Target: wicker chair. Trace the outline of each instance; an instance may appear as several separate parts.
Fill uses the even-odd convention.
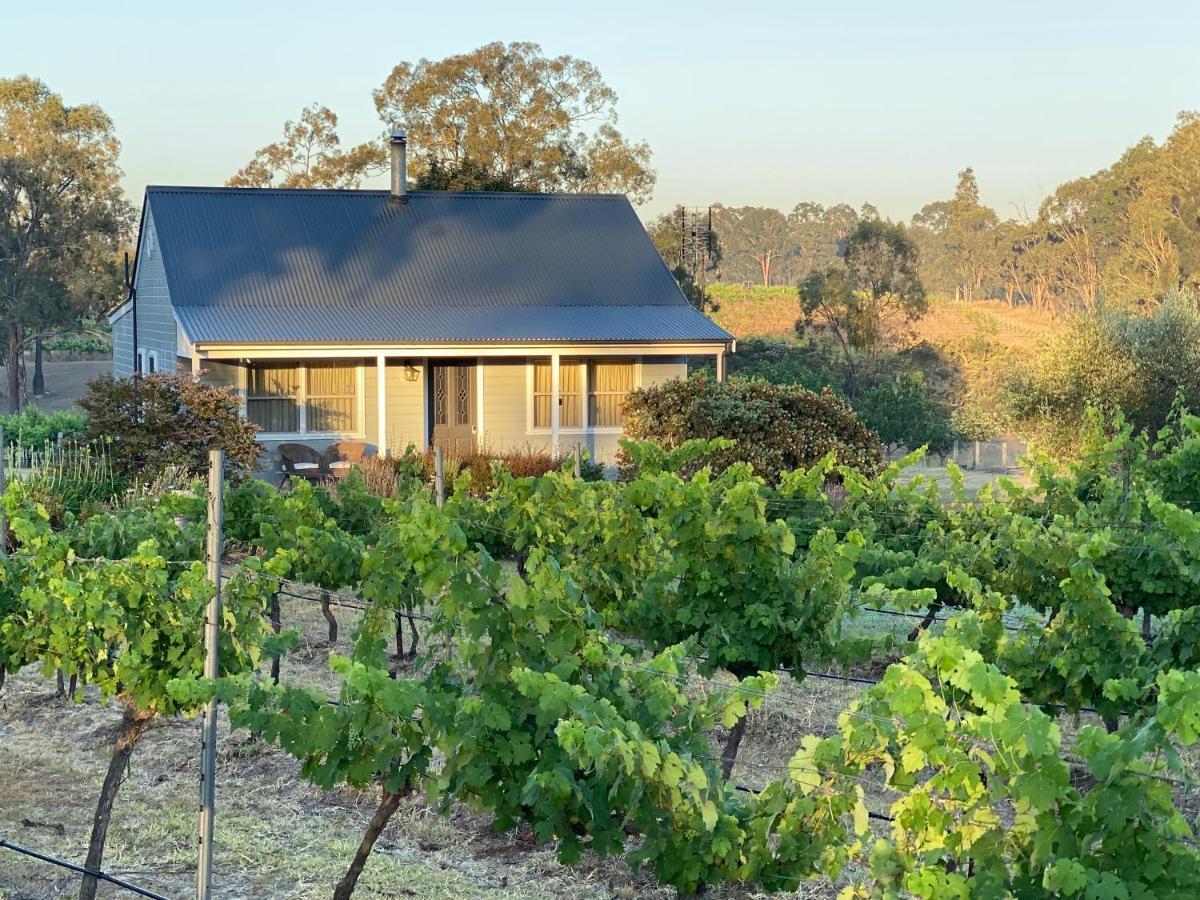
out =
[[[326,452],[324,459],[326,471],[334,478],[341,479],[348,473],[351,467],[362,462],[365,457],[369,455],[366,443],[359,441],[340,441],[331,445]]]
[[[317,484],[329,475],[323,454],[306,445],[285,442],[277,447],[281,462],[281,466],[285,481],[295,478],[301,478]]]

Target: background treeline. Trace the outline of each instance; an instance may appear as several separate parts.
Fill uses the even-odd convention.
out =
[[[714,204],[707,259],[681,254],[690,220],[674,211],[651,222],[647,229],[690,298],[741,340],[729,372],[841,393],[891,450],[924,444],[943,452],[957,439],[982,440],[1014,433],[1056,453],[1074,453],[1089,405],[1121,411],[1129,421],[1152,432],[1164,426],[1176,395],[1190,408],[1200,407],[1200,385],[1195,374],[1200,343],[1200,114],[1182,113],[1171,135],[1160,144],[1146,137],[1101,172],[1061,184],[1032,215],[1006,219],[981,202],[975,174],[969,167],[959,173],[953,196],[927,204],[907,223],[887,223],[873,206],[799,204],[790,211]]]
[[[1004,218],[981,202],[975,174],[969,167],[961,171],[952,197],[929,203],[910,219],[909,230],[921,253],[920,276],[929,294],[968,300],[994,298],[1047,310],[1092,309],[1102,302],[1127,304],[1153,299],[1172,289],[1195,288],[1200,282],[1200,114],[1182,112],[1172,133],[1161,145],[1147,136],[1132,146],[1108,169],[1062,184],[1033,212],[1020,218]],[[787,212],[769,207],[734,207],[716,203],[711,207],[719,251],[707,274],[709,281],[765,285],[794,285],[813,271],[835,264],[846,239],[858,221],[880,216],[870,203],[857,210],[845,203],[828,206],[804,201]],[[650,224],[652,235],[672,265],[678,225],[673,214],[665,214]]]

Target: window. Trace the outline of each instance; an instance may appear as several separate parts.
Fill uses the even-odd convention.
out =
[[[559,382],[559,427],[565,429],[576,429],[588,427],[621,427],[624,421],[623,406],[627,395],[633,389],[635,381],[635,363],[631,360],[565,360],[560,363]],[[538,360],[533,363],[533,427],[539,429],[551,429],[552,379],[552,368],[549,360]],[[585,382],[587,387],[586,408],[584,394]]]
[[[259,426],[262,431],[273,433],[300,432],[300,371],[296,366],[253,366],[248,369],[246,402],[247,418]]]
[[[581,364],[577,361],[560,361],[559,374],[559,428],[582,428],[582,401]],[[534,362],[534,428],[552,428],[551,417],[552,391],[552,366],[550,360]]]
[[[635,368],[633,361],[590,361],[588,365],[588,424],[593,427],[621,427],[624,421],[624,405],[627,395],[634,388]]]
[[[268,433],[357,433],[359,426],[358,370],[354,363],[314,363],[308,364],[253,365],[247,369],[246,417]]]
[[[306,366],[307,382],[307,432],[355,432],[357,428],[356,416],[357,406],[356,388],[357,374],[354,365],[321,363]]]

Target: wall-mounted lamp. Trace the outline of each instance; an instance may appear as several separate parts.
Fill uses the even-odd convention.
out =
[[[404,368],[404,377],[406,382],[418,382],[420,375],[420,370],[410,363],[406,362]]]

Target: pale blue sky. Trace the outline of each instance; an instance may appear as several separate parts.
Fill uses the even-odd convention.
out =
[[[1004,216],[1035,210],[1044,193],[1063,180],[1100,169],[1145,133],[1162,140],[1180,110],[1200,107],[1200,75],[1195,42],[1200,30],[1200,3],[1182,2],[833,2],[537,2],[378,3],[361,0],[204,2],[25,2],[5,1],[0,30],[0,77],[24,72],[41,78],[70,103],[97,101],[113,116],[122,144],[127,191],[137,203],[145,184],[220,184],[308,103],[321,101],[340,115],[343,142],[356,143],[382,133],[370,96],[396,62],[466,51],[489,41],[534,40],[549,54],[567,53],[592,61],[619,95],[619,126],[629,137],[650,142],[659,179],[654,198],[640,212],[647,217],[680,202],[773,205],[786,210],[799,201],[874,203],[888,216],[907,218],[927,201],[949,195],[958,168],[974,165],[984,198]]]

